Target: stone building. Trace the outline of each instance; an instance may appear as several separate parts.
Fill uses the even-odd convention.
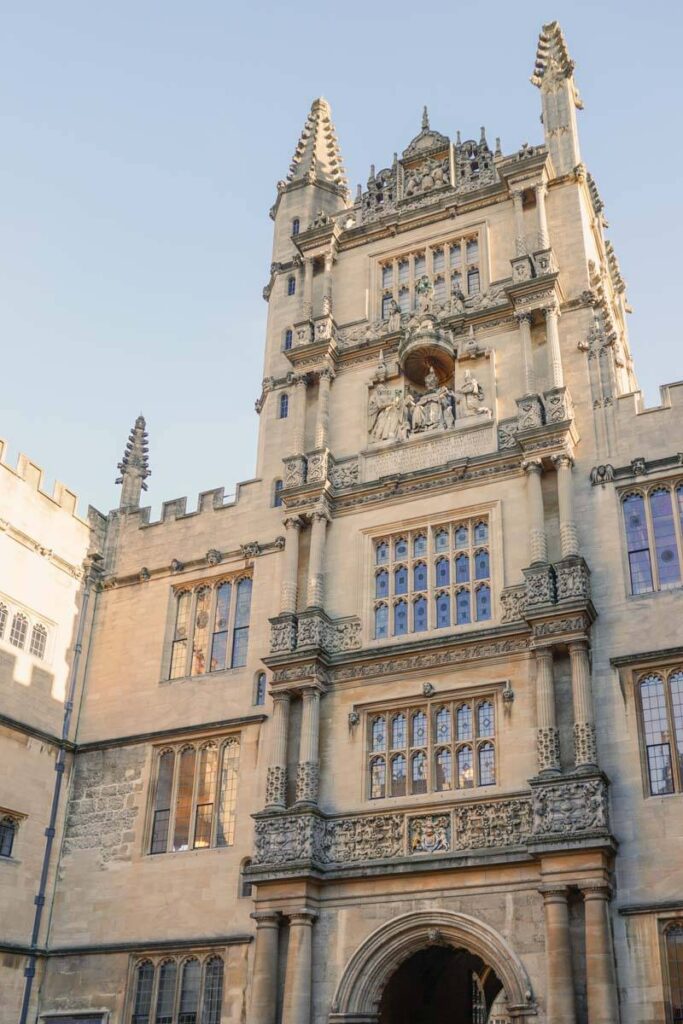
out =
[[[581,105],[563,33],[554,22],[542,28],[531,82],[540,92],[544,142],[507,152],[481,138],[455,141],[431,128],[426,110],[416,138],[350,198],[328,104],[316,99],[271,212],[274,228],[256,476],[228,497],[220,490],[203,492],[194,511],[182,499],[165,502],[158,523],[140,503],[149,469],[144,419],[137,419],[120,467],[121,507],[86,524],[74,516],[67,491],[47,499],[26,463],[17,475],[2,465],[2,599],[0,621],[3,696],[0,865],[1,1022],[148,1024],[401,1024],[418,1021],[634,1024],[683,1020],[683,425],[683,383],[662,388],[660,407],[644,409],[627,337],[625,289],[594,180],[582,162],[575,113]],[[52,679],[13,627],[17,614],[48,631]]]

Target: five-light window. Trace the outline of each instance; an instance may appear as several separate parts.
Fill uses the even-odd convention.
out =
[[[683,563],[683,480],[672,483],[658,484],[647,490],[630,491],[623,497],[622,503],[629,568],[631,594],[638,594],[680,586],[682,581],[681,570]]]
[[[683,791],[683,666],[665,671],[650,672],[640,677],[637,683],[637,693],[645,752],[648,792],[652,795],[664,795]]]
[[[434,701],[420,705],[372,712],[367,716],[368,756],[368,795],[370,799],[415,795],[438,791],[464,790],[496,784],[496,718],[494,696],[463,700]]]
[[[422,277],[426,276],[432,285],[435,302],[445,304],[454,299],[463,299],[478,293],[481,288],[479,237],[477,233],[457,238],[385,261],[380,264],[380,316],[386,320],[397,305],[401,312],[406,314],[418,307],[419,291],[416,286]]]
[[[156,778],[151,827],[150,853],[155,854],[233,845],[234,839],[236,794],[238,777],[240,744],[238,737],[232,736],[226,739],[213,739],[198,743],[184,743],[158,751]]]
[[[220,1024],[223,996],[224,963],[221,956],[211,955],[203,958],[192,956],[182,959],[178,957],[168,957],[155,963],[151,958],[142,960],[135,964],[130,1024]]]
[[[200,584],[192,590],[182,590],[176,593],[175,625],[173,633],[169,679],[245,666],[247,655],[252,587],[251,577],[244,577]]]

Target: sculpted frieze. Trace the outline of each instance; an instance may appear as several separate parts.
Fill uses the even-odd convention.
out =
[[[440,815],[430,814],[409,819],[408,833],[410,854],[448,852],[451,848],[451,821],[450,814],[444,814]]]
[[[455,808],[455,846],[457,850],[502,847],[522,844],[527,841],[531,830],[531,800],[527,797],[513,799],[469,804]]]
[[[607,787],[603,777],[593,779],[566,781],[550,784],[545,783],[533,788],[533,836],[565,836],[584,831],[605,831],[609,828],[608,811]]]

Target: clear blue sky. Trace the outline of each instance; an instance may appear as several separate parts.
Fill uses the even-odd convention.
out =
[[[116,470],[130,425],[141,410],[147,416],[151,452],[150,502],[157,511],[162,500],[234,483],[253,475],[266,307],[261,295],[270,264],[271,224],[268,215],[278,178],[284,177],[311,100],[322,93],[330,102],[351,184],[367,179],[369,165],[385,166],[418,130],[422,104],[428,104],[434,129],[471,138],[485,124],[490,142],[500,134],[504,151],[542,140],[539,92],[529,84],[540,23],[558,17],[565,30],[586,109],[579,116],[583,158],[599,184],[634,313],[629,324],[639,377],[651,405],[657,400],[657,384],[683,377],[679,327],[672,314],[680,288],[680,209],[681,137],[680,7],[668,2],[533,2],[340,4],[213,1],[196,2],[62,1],[5,5],[0,50],[0,307],[2,388],[0,434],[43,466],[50,485],[55,475],[103,511],[117,505]]]

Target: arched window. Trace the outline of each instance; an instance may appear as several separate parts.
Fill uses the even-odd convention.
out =
[[[201,968],[199,960],[193,958],[185,961],[182,970],[182,976],[178,1014],[178,1024],[196,1024],[198,1018],[200,989]]]
[[[292,221],[292,225],[291,234],[296,237],[300,231],[300,219],[296,216]]]
[[[400,559],[408,557],[408,541],[403,537],[395,539],[394,546],[394,559]]]
[[[39,624],[33,626],[31,636],[29,649],[31,654],[40,659],[44,657],[46,648],[47,638],[47,631],[43,625]]]
[[[407,733],[406,726],[406,717],[402,712],[394,716],[392,720],[392,734],[391,743],[392,749],[400,749],[406,746]]]
[[[486,786],[495,784],[495,752],[493,744],[488,741],[479,745],[478,752],[479,766],[478,764],[479,778],[479,785]]]
[[[489,555],[487,550],[482,549],[475,552],[475,578],[478,580],[488,579],[490,575],[489,566]]]
[[[290,351],[293,346],[293,332],[291,328],[287,328],[285,332],[284,339],[284,347],[283,345],[285,351]]]
[[[468,294],[471,295],[477,294],[480,290],[480,275],[478,269],[473,269],[468,272],[467,276],[468,288]]]
[[[147,960],[139,963],[136,969],[134,1004],[132,1018],[132,1024],[149,1024],[150,1020],[152,995],[154,980],[154,966],[151,961]]]
[[[456,579],[456,583],[461,583],[468,582],[470,577],[469,566],[469,557],[465,554],[460,554],[455,558]]]
[[[389,616],[388,607],[386,604],[381,604],[375,608],[375,639],[387,638],[388,634],[388,620]]]
[[[173,852],[183,851],[189,849],[189,838],[191,822],[192,798],[193,791],[196,759],[196,752],[194,747],[189,746],[182,750],[180,756],[178,776],[173,845]]]
[[[216,834],[216,845],[220,847],[233,845],[235,834],[235,815],[239,766],[240,745],[238,738],[232,737],[223,746],[222,753]]]
[[[172,795],[175,755],[173,750],[168,750],[163,752],[159,758],[158,771],[150,850],[151,854],[165,853],[167,849]]]
[[[442,707],[437,712],[435,717],[436,737],[437,741],[443,743],[451,741],[451,715],[449,707]]]
[[[287,278],[287,296],[294,296],[296,292],[296,278],[292,275]]]
[[[188,636],[192,595],[188,592],[182,592],[177,596],[176,620],[172,644],[172,650],[170,672],[170,679],[183,677],[186,673],[188,642]]]
[[[470,591],[466,588],[460,588],[456,594],[456,617],[458,626],[471,623],[471,610]]]
[[[436,586],[447,586],[450,582],[450,569],[449,560],[446,558],[438,558],[435,564],[436,573],[435,576],[435,580]]]
[[[0,821],[0,857],[10,858],[12,854],[12,851],[17,828],[17,824],[15,820],[9,816],[5,816]]]
[[[243,667],[246,663],[247,657],[252,589],[252,580],[249,576],[240,579],[237,586],[235,616],[232,649],[232,668]]]
[[[444,791],[452,789],[452,758],[450,750],[446,747],[437,751],[436,756],[436,789],[439,791]]]
[[[427,792],[427,758],[425,753],[421,751],[412,755],[411,762],[411,788],[413,794],[422,794]]]
[[[289,397],[286,392],[280,395],[278,409],[278,417],[281,419],[288,418],[288,413]]]
[[[413,568],[413,591],[422,591],[427,589],[428,582],[427,575],[427,567],[425,562],[417,562]]]
[[[273,507],[282,507],[283,504],[282,495],[284,484],[282,479],[278,479],[274,481],[273,494]]]
[[[407,593],[408,587],[408,571],[406,566],[399,566],[394,573],[394,593],[397,595],[402,595]]]
[[[372,723],[371,734],[371,747],[373,751],[380,751],[385,749],[386,739],[386,731],[385,718],[381,716],[374,719]]]
[[[650,795],[661,795],[675,792],[672,744],[675,735],[670,726],[665,685],[662,677],[653,673],[644,678],[639,685],[640,704],[645,742]]]
[[[435,549],[438,553],[449,549],[449,534],[447,529],[439,529],[435,534],[434,541],[435,539]]]
[[[206,962],[205,971],[204,996],[202,1014],[202,1024],[220,1024],[223,998],[223,979],[224,969],[223,960],[217,956],[213,956]]]
[[[199,755],[197,791],[195,801],[195,822],[193,848],[198,849],[203,849],[211,846],[212,832],[212,826],[214,818],[214,806],[217,775],[218,749],[214,742],[203,745]]]
[[[253,704],[256,706],[261,706],[265,704],[266,694],[266,687],[267,681],[265,672],[257,672],[254,688],[254,695]]]
[[[428,627],[427,616],[427,599],[424,597],[420,597],[413,603],[413,632],[419,632],[426,631]]]
[[[474,531],[474,540],[476,544],[487,542],[489,533],[488,528],[488,524],[484,521],[480,521],[475,524]]]
[[[657,488],[650,493],[650,508],[654,534],[656,562],[660,588],[664,589],[680,584],[680,570],[673,513],[671,491],[667,488]]]
[[[421,533],[415,536],[413,540],[413,556],[415,557],[425,555],[427,552],[427,539],[426,535]]]
[[[495,732],[494,709],[492,703],[488,701],[482,701],[477,708],[477,733],[478,737],[492,737]]]
[[[477,621],[483,621],[491,619],[491,609],[490,588],[487,584],[477,587],[476,592],[476,611]]]
[[[450,625],[450,597],[448,593],[442,593],[436,597],[436,624],[437,628],[442,628]]]
[[[245,874],[245,870],[250,867],[252,862],[251,859],[247,858],[242,862],[240,870],[239,893],[239,898],[247,898],[252,896],[253,885],[251,879]]]
[[[9,638],[10,643],[18,648],[23,649],[25,644],[28,628],[28,618],[22,613],[15,613],[12,622]]]
[[[623,502],[623,512],[625,525],[631,584],[631,590],[633,594],[648,592],[653,589],[652,571],[648,539],[648,535],[643,496],[637,493],[628,495]]]
[[[457,740],[463,740],[472,738],[472,710],[469,704],[463,704],[457,709],[456,716],[456,736]]]
[[[8,610],[6,605],[0,602],[0,639],[3,639],[6,627],[8,616]]]
[[[225,669],[227,662],[229,620],[232,586],[228,580],[218,585],[216,592],[216,605],[214,617],[210,667],[212,672]]]
[[[375,577],[375,597],[380,598],[388,596],[389,590],[389,576],[387,570],[380,570]]]
[[[404,754],[398,754],[391,759],[391,796],[406,796],[406,759]]]
[[[375,545],[375,560],[376,564],[384,564],[388,562],[389,552],[389,547],[386,541],[381,541]]]
[[[467,526],[462,525],[455,528],[455,547],[458,549],[468,547],[469,541],[469,532]]]
[[[408,606],[406,600],[398,600],[394,606],[394,635],[398,636],[406,634],[408,630]]]
[[[370,773],[370,795],[371,799],[385,798],[386,790],[386,770],[385,759],[382,757],[378,757],[371,760]]]
[[[427,739],[427,718],[425,712],[420,710],[414,713],[412,717],[412,746],[422,746],[426,745]]]
[[[207,652],[210,618],[209,620],[212,595],[211,587],[202,587],[196,592],[193,639],[192,668],[192,675],[204,674],[207,670]]]
[[[388,320],[392,311],[393,299],[392,294],[386,294],[382,296],[381,311],[381,316],[382,320]]]
[[[168,960],[162,963],[159,972],[158,990],[156,1004],[155,1024],[168,1024],[173,1021],[174,1008],[176,989],[177,968],[176,961]]]
[[[670,1015],[667,1019],[677,1024],[683,1019],[683,922],[679,921],[667,927],[664,934],[666,951],[669,1011]]]
[[[474,782],[472,748],[468,745],[458,748],[457,754],[458,789],[473,788]]]

